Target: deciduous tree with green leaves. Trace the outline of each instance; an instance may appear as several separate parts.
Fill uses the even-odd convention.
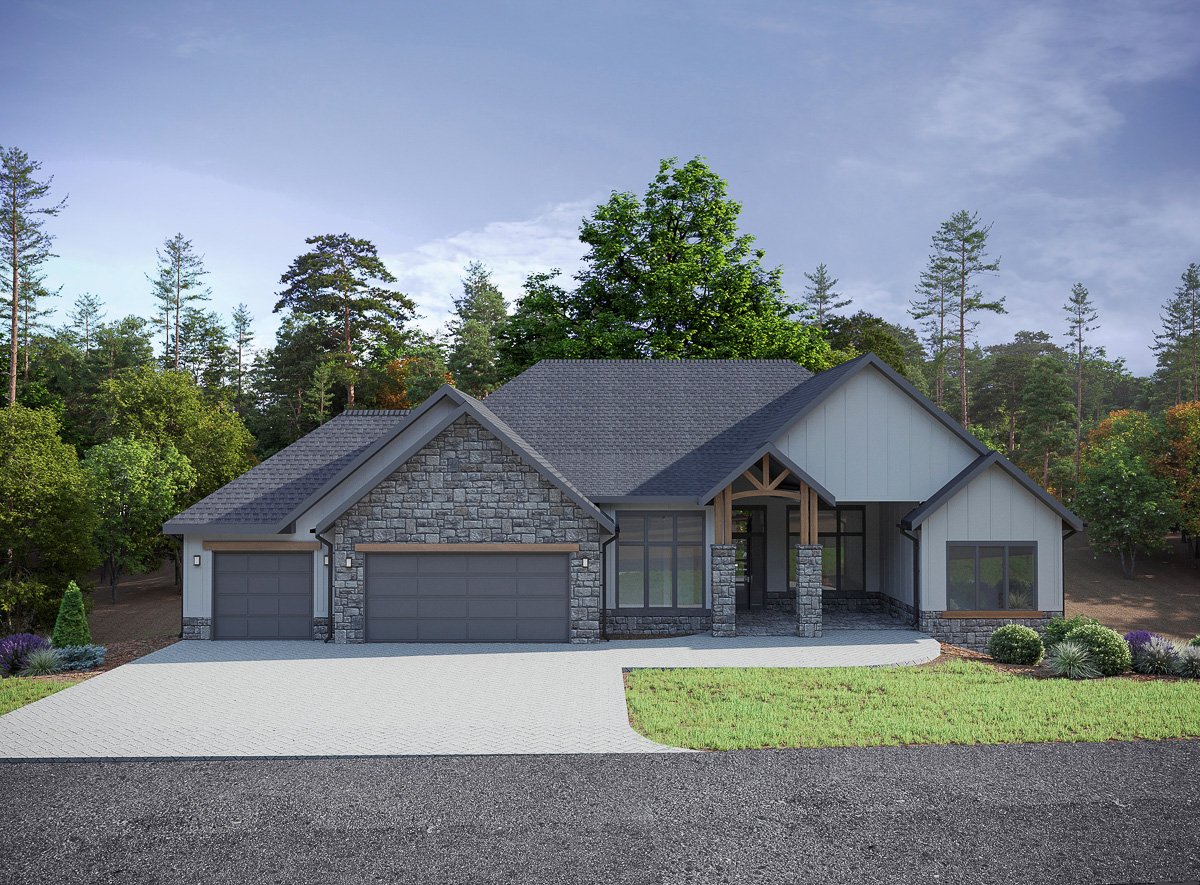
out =
[[[0,269],[8,286],[10,309],[9,370],[8,405],[16,406],[19,353],[22,281],[26,275],[35,274],[38,268],[53,255],[51,248],[53,237],[45,228],[46,219],[56,216],[66,205],[66,198],[54,203],[47,203],[54,177],[38,180],[41,163],[30,159],[26,152],[16,147],[0,148]]]
[[[113,602],[117,600],[117,585],[121,574],[142,572],[155,566],[162,549],[161,525],[178,512],[197,480],[196,471],[168,439],[159,444],[132,436],[122,436],[92,447],[81,461],[89,496],[97,512],[95,542],[103,560]]]
[[[387,287],[396,281],[379,256],[372,242],[345,234],[310,236],[305,242],[313,249],[296,258],[281,278],[283,289],[278,295],[275,312],[287,310],[307,315],[328,333],[337,337],[347,373],[347,408],[355,407],[355,383],[367,349],[373,343],[402,340],[405,325],[414,315],[414,304],[407,296]]]
[[[1020,440],[1022,466],[1039,480],[1044,488],[1061,491],[1061,470],[1052,478],[1052,467],[1061,463],[1062,456],[1071,446],[1074,411],[1071,403],[1072,393],[1065,367],[1060,360],[1052,356],[1040,356],[1033,361],[1022,391],[1021,404],[1023,427]]]
[[[1089,541],[1095,549],[1119,555],[1124,577],[1133,580],[1137,557],[1165,548],[1165,538],[1178,516],[1174,483],[1155,468],[1161,454],[1162,430],[1150,416],[1138,411],[1115,411],[1090,432],[1081,465],[1080,485],[1074,506],[1088,524]]]
[[[447,365],[459,388],[476,397],[483,397],[505,381],[498,348],[499,337],[508,319],[507,306],[503,295],[493,281],[487,268],[481,262],[471,262],[466,269],[466,275],[462,281],[463,295],[455,301],[455,314],[448,326],[450,341]]]
[[[825,331],[831,347],[838,351],[860,353],[873,352],[903,376],[907,376],[909,372],[907,344],[919,345],[912,330],[899,327],[864,311],[860,311],[848,317],[831,316],[826,319]]]
[[[1160,472],[1173,482],[1179,509],[1180,525],[1186,533],[1194,538],[1200,538],[1200,402],[1194,401],[1177,405],[1167,410],[1164,420],[1165,437],[1162,456],[1159,462]]]

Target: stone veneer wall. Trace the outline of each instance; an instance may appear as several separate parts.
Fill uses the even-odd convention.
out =
[[[315,640],[325,640],[328,635],[328,629],[329,619],[325,617],[314,617],[313,622],[313,631],[312,638]]]
[[[871,593],[871,597],[876,600],[881,609],[897,620],[909,625],[914,625],[915,613],[913,606],[886,593]]]
[[[598,640],[601,602],[600,571],[600,527],[594,519],[473,419],[463,415],[335,521],[332,533],[334,548],[334,616],[335,642],[365,642],[365,555],[353,552],[357,543],[578,543],[580,552],[570,555],[569,582],[571,600],[569,632],[570,642],[588,642]],[[352,556],[353,568],[345,568],[345,557]],[[584,557],[590,560],[586,569],[580,564]]]
[[[944,617],[945,612],[922,610],[919,629],[942,642],[981,652],[987,652],[987,643],[995,629],[1006,624],[1014,623],[1032,627],[1041,633],[1050,619],[1064,615],[1062,611],[1048,611],[1036,618],[968,618]]]
[[[712,628],[713,620],[710,612],[700,611],[693,615],[642,614],[638,615],[628,614],[628,610],[610,610],[606,615],[606,638],[612,639],[663,636],[675,636],[695,634],[708,631]]]
[[[182,638],[185,640],[208,640],[212,638],[211,625],[211,618],[205,617],[183,617],[182,622]]]
[[[796,563],[796,584],[795,609],[797,621],[797,635],[812,638],[821,637],[823,628],[822,605],[823,594],[822,583],[822,547],[818,545],[797,545],[795,549]]]
[[[712,622],[712,635],[722,637],[731,637],[736,635],[736,587],[735,576],[736,570],[735,549],[734,545],[719,545],[715,544],[710,547],[711,570]]]

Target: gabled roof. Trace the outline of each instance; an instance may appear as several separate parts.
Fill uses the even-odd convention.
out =
[[[1075,531],[1081,531],[1085,525],[1080,518],[1030,478],[1019,468],[997,452],[989,451],[971,463],[932,496],[901,518],[901,526],[909,530],[917,528],[931,515],[939,509],[972,481],[993,466],[999,467],[1052,510]]]
[[[486,398],[485,404],[587,496],[598,503],[634,498],[671,499],[691,502],[770,439],[771,433],[805,396],[811,373],[789,360],[547,360],[539,363]]]
[[[836,498],[832,493],[800,467],[773,443],[767,443],[723,477],[707,491],[698,497],[697,503],[705,504],[714,498],[718,492],[730,485],[747,470],[761,461],[764,455],[769,455],[784,466],[798,479],[802,481],[815,491],[821,499],[832,505],[836,505]]]

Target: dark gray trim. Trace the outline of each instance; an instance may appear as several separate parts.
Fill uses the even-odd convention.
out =
[[[998,547],[1004,549],[1003,562],[1005,592],[1007,596],[1009,572],[1008,568],[1009,548],[1016,547],[1032,547],[1033,553],[1032,606],[1028,609],[994,609],[1000,611],[1010,610],[1014,611],[1041,610],[1038,605],[1039,588],[1038,569],[1040,554],[1038,541],[1008,540],[972,540],[960,541],[946,541],[946,606],[942,611],[967,611],[978,610],[989,611],[993,609],[974,609],[958,610],[949,608],[950,598],[950,551],[956,548],[972,548],[976,549],[975,560],[975,572],[976,594],[978,594],[979,582],[979,560],[978,547]]]
[[[706,493],[695,499],[695,503],[705,505],[712,501],[715,495],[733,482],[747,470],[761,460],[764,455],[769,455],[781,463],[794,475],[818,493],[819,497],[832,504],[837,504],[835,496],[826,488],[779,449],[775,442],[768,442],[762,446],[750,457]]]
[[[696,498],[691,495],[664,496],[656,495],[645,496],[631,495],[621,496],[598,496],[590,499],[597,505],[609,505],[632,504],[653,506],[662,505],[683,505],[698,506]]]
[[[825,387],[814,398],[803,406],[774,434],[773,442],[827,399],[830,395],[867,366],[873,366],[978,454],[990,451],[987,446],[975,437],[879,357],[869,352],[815,376],[804,384]],[[822,377],[833,373],[833,380],[821,386]]]
[[[998,466],[1054,512],[1073,529],[1079,531],[1085,526],[1081,519],[1031,479],[1021,470],[997,452],[989,451],[971,463],[932,496],[901,518],[901,525],[908,530],[918,528],[925,520],[968,484],[992,466]]]

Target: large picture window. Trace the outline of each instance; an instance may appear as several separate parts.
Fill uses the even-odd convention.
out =
[[[957,611],[1001,611],[1010,610],[1029,611],[1037,609],[1036,590],[1036,544],[1032,542],[952,542],[948,544],[947,571],[947,609]]]
[[[700,512],[648,512],[624,511],[617,514],[620,531],[617,542],[617,608],[695,609],[704,607],[704,514]]]

